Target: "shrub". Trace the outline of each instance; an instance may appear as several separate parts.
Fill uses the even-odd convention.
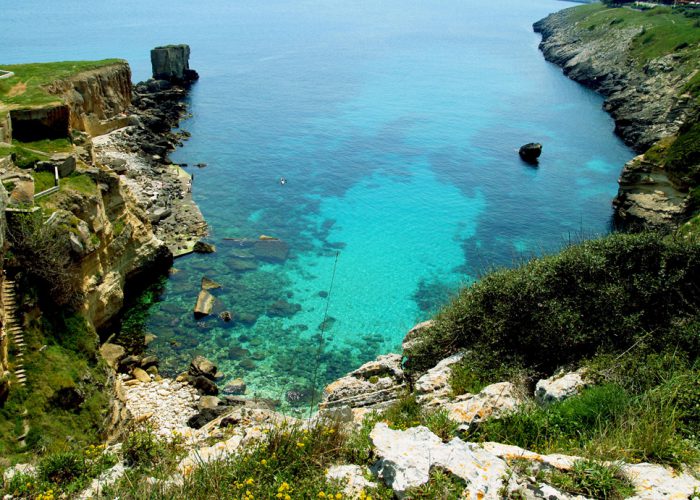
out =
[[[83,456],[79,453],[75,451],[69,451],[67,452],[57,453],[48,455],[41,459],[38,465],[38,469],[39,477],[45,481],[51,483],[58,485],[65,485],[75,480],[87,472],[87,465]]]
[[[124,460],[127,465],[135,467],[155,465],[162,460],[165,453],[165,443],[155,435],[151,426],[147,425],[143,425],[132,429],[127,435],[123,443],[123,452]]]
[[[622,475],[618,467],[602,465],[593,461],[582,460],[575,462],[571,470],[566,472],[556,470],[545,474],[543,479],[548,483],[566,492],[579,495],[584,495],[591,498],[606,499],[623,499],[634,495],[635,491],[632,485]]]
[[[410,368],[419,370],[431,367],[439,360],[459,350],[467,349],[484,354],[487,367],[493,370],[502,365],[520,365],[539,372],[550,373],[559,367],[574,363],[599,351],[620,352],[631,347],[646,332],[653,332],[648,341],[652,346],[675,345],[690,352],[692,345],[679,345],[683,340],[672,336],[674,324],[696,314],[700,303],[700,291],[695,278],[700,275],[700,245],[660,236],[653,233],[619,234],[569,247],[556,255],[536,259],[516,269],[495,271],[461,292],[456,299],[442,310],[423,341],[407,353]]]

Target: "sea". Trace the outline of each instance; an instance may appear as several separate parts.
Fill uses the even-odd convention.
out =
[[[431,317],[458,292],[491,269],[514,266],[582,239],[598,237],[612,231],[612,203],[619,171],[633,153],[613,133],[614,123],[602,109],[602,97],[566,78],[560,69],[544,60],[531,24],[550,13],[575,4],[554,0],[277,0],[123,1],[26,0],[4,2],[0,24],[0,64],[120,57],[130,61],[134,82],[150,78],[150,48],[183,42],[191,46],[190,65],[201,75],[188,96],[190,116],[180,124],[192,137],[170,157],[194,175],[193,195],[209,225],[214,254],[195,254],[177,259],[170,275],[129,300],[120,335],[155,335],[147,350],[159,356],[163,374],[184,372],[194,355],[203,355],[215,362],[224,376],[219,387],[239,377],[247,383],[247,396],[275,399],[285,409],[296,412],[317,402],[324,385],[383,353],[398,352],[405,333],[415,324]],[[204,276],[217,282],[217,310],[230,311],[234,319],[226,323],[215,315],[197,320],[192,312]],[[289,251],[273,260],[255,257],[249,246],[262,236],[280,239]],[[544,148],[537,166],[522,162],[517,149],[527,142],[540,142]]]

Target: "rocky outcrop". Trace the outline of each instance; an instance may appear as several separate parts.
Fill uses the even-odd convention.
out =
[[[157,47],[151,50],[151,58],[153,78],[157,80],[161,79],[173,82],[184,83],[196,80],[198,76],[196,72],[189,68],[190,46],[183,44]]]
[[[398,398],[403,390],[407,388],[403,370],[401,366],[401,355],[395,354],[390,354],[379,356],[376,360],[369,362],[342,378],[330,384],[324,389],[323,400],[318,407],[322,410],[346,406],[350,408],[381,408],[385,407]]]
[[[104,134],[128,124],[129,118],[126,113],[131,103],[131,72],[128,64],[124,61],[103,66],[97,69],[78,73],[68,78],[55,81],[47,87],[48,92],[59,97],[70,109],[69,125],[71,129],[83,131],[92,136]],[[17,132],[15,125],[15,137],[19,139]]]
[[[599,92],[606,98],[604,107],[615,120],[615,130],[629,146],[642,153],[663,138],[676,135],[685,123],[698,119],[698,102],[685,90],[687,83],[697,72],[683,73],[683,54],[678,51],[649,61],[641,66],[630,60],[630,48],[634,40],[643,33],[643,27],[599,27],[592,31],[583,28],[573,15],[572,9],[565,9],[535,23],[534,30],[542,34],[540,47],[546,59],[562,67],[567,76]],[[620,180],[620,189],[615,205],[620,220],[624,222],[658,227],[676,223],[685,209],[684,202],[686,195],[683,187],[669,182],[661,167],[636,159],[626,165]]]
[[[539,380],[536,385],[535,390],[535,398],[542,403],[549,403],[561,401],[579,393],[590,384],[585,379],[585,373],[582,369],[578,371],[566,373],[560,373],[546,379]]]
[[[538,143],[529,143],[520,147],[519,151],[519,155],[523,161],[533,164],[537,163],[542,151],[542,145]]]
[[[663,169],[654,162],[646,160],[645,155],[639,155],[626,163],[618,181],[620,187],[614,202],[618,218],[630,225],[645,225],[658,228],[678,224],[684,217],[687,207],[686,194],[679,191]]]

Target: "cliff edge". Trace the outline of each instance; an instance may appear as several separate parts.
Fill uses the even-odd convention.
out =
[[[620,188],[615,203],[618,217],[627,222],[657,227],[679,224],[689,217],[694,209],[688,197],[700,180],[686,174],[698,166],[697,152],[678,161],[666,153],[689,133],[700,117],[700,34],[695,19],[684,10],[661,6],[642,11],[619,7],[611,9],[600,3],[566,9],[550,15],[534,24],[535,31],[542,34],[541,49],[546,59],[562,67],[566,75],[605,96],[604,108],[615,119],[615,131],[627,144],[640,153],[644,153],[626,165],[620,178]]]

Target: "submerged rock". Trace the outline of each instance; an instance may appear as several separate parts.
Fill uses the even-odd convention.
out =
[[[239,378],[233,380],[226,385],[223,390],[224,394],[233,395],[244,395],[247,389],[247,386],[244,380]]]
[[[290,303],[284,300],[278,300],[270,305],[267,309],[267,315],[271,317],[290,317],[292,316],[301,310],[301,306],[297,304]]]
[[[205,276],[201,278],[201,289],[204,290],[210,290],[223,288],[221,284]]]
[[[519,154],[522,160],[529,163],[537,163],[542,151],[542,145],[539,143],[529,143],[520,147]]]
[[[284,241],[277,239],[262,239],[254,242],[251,252],[258,259],[265,261],[279,263],[283,262],[288,258],[289,247]]]

